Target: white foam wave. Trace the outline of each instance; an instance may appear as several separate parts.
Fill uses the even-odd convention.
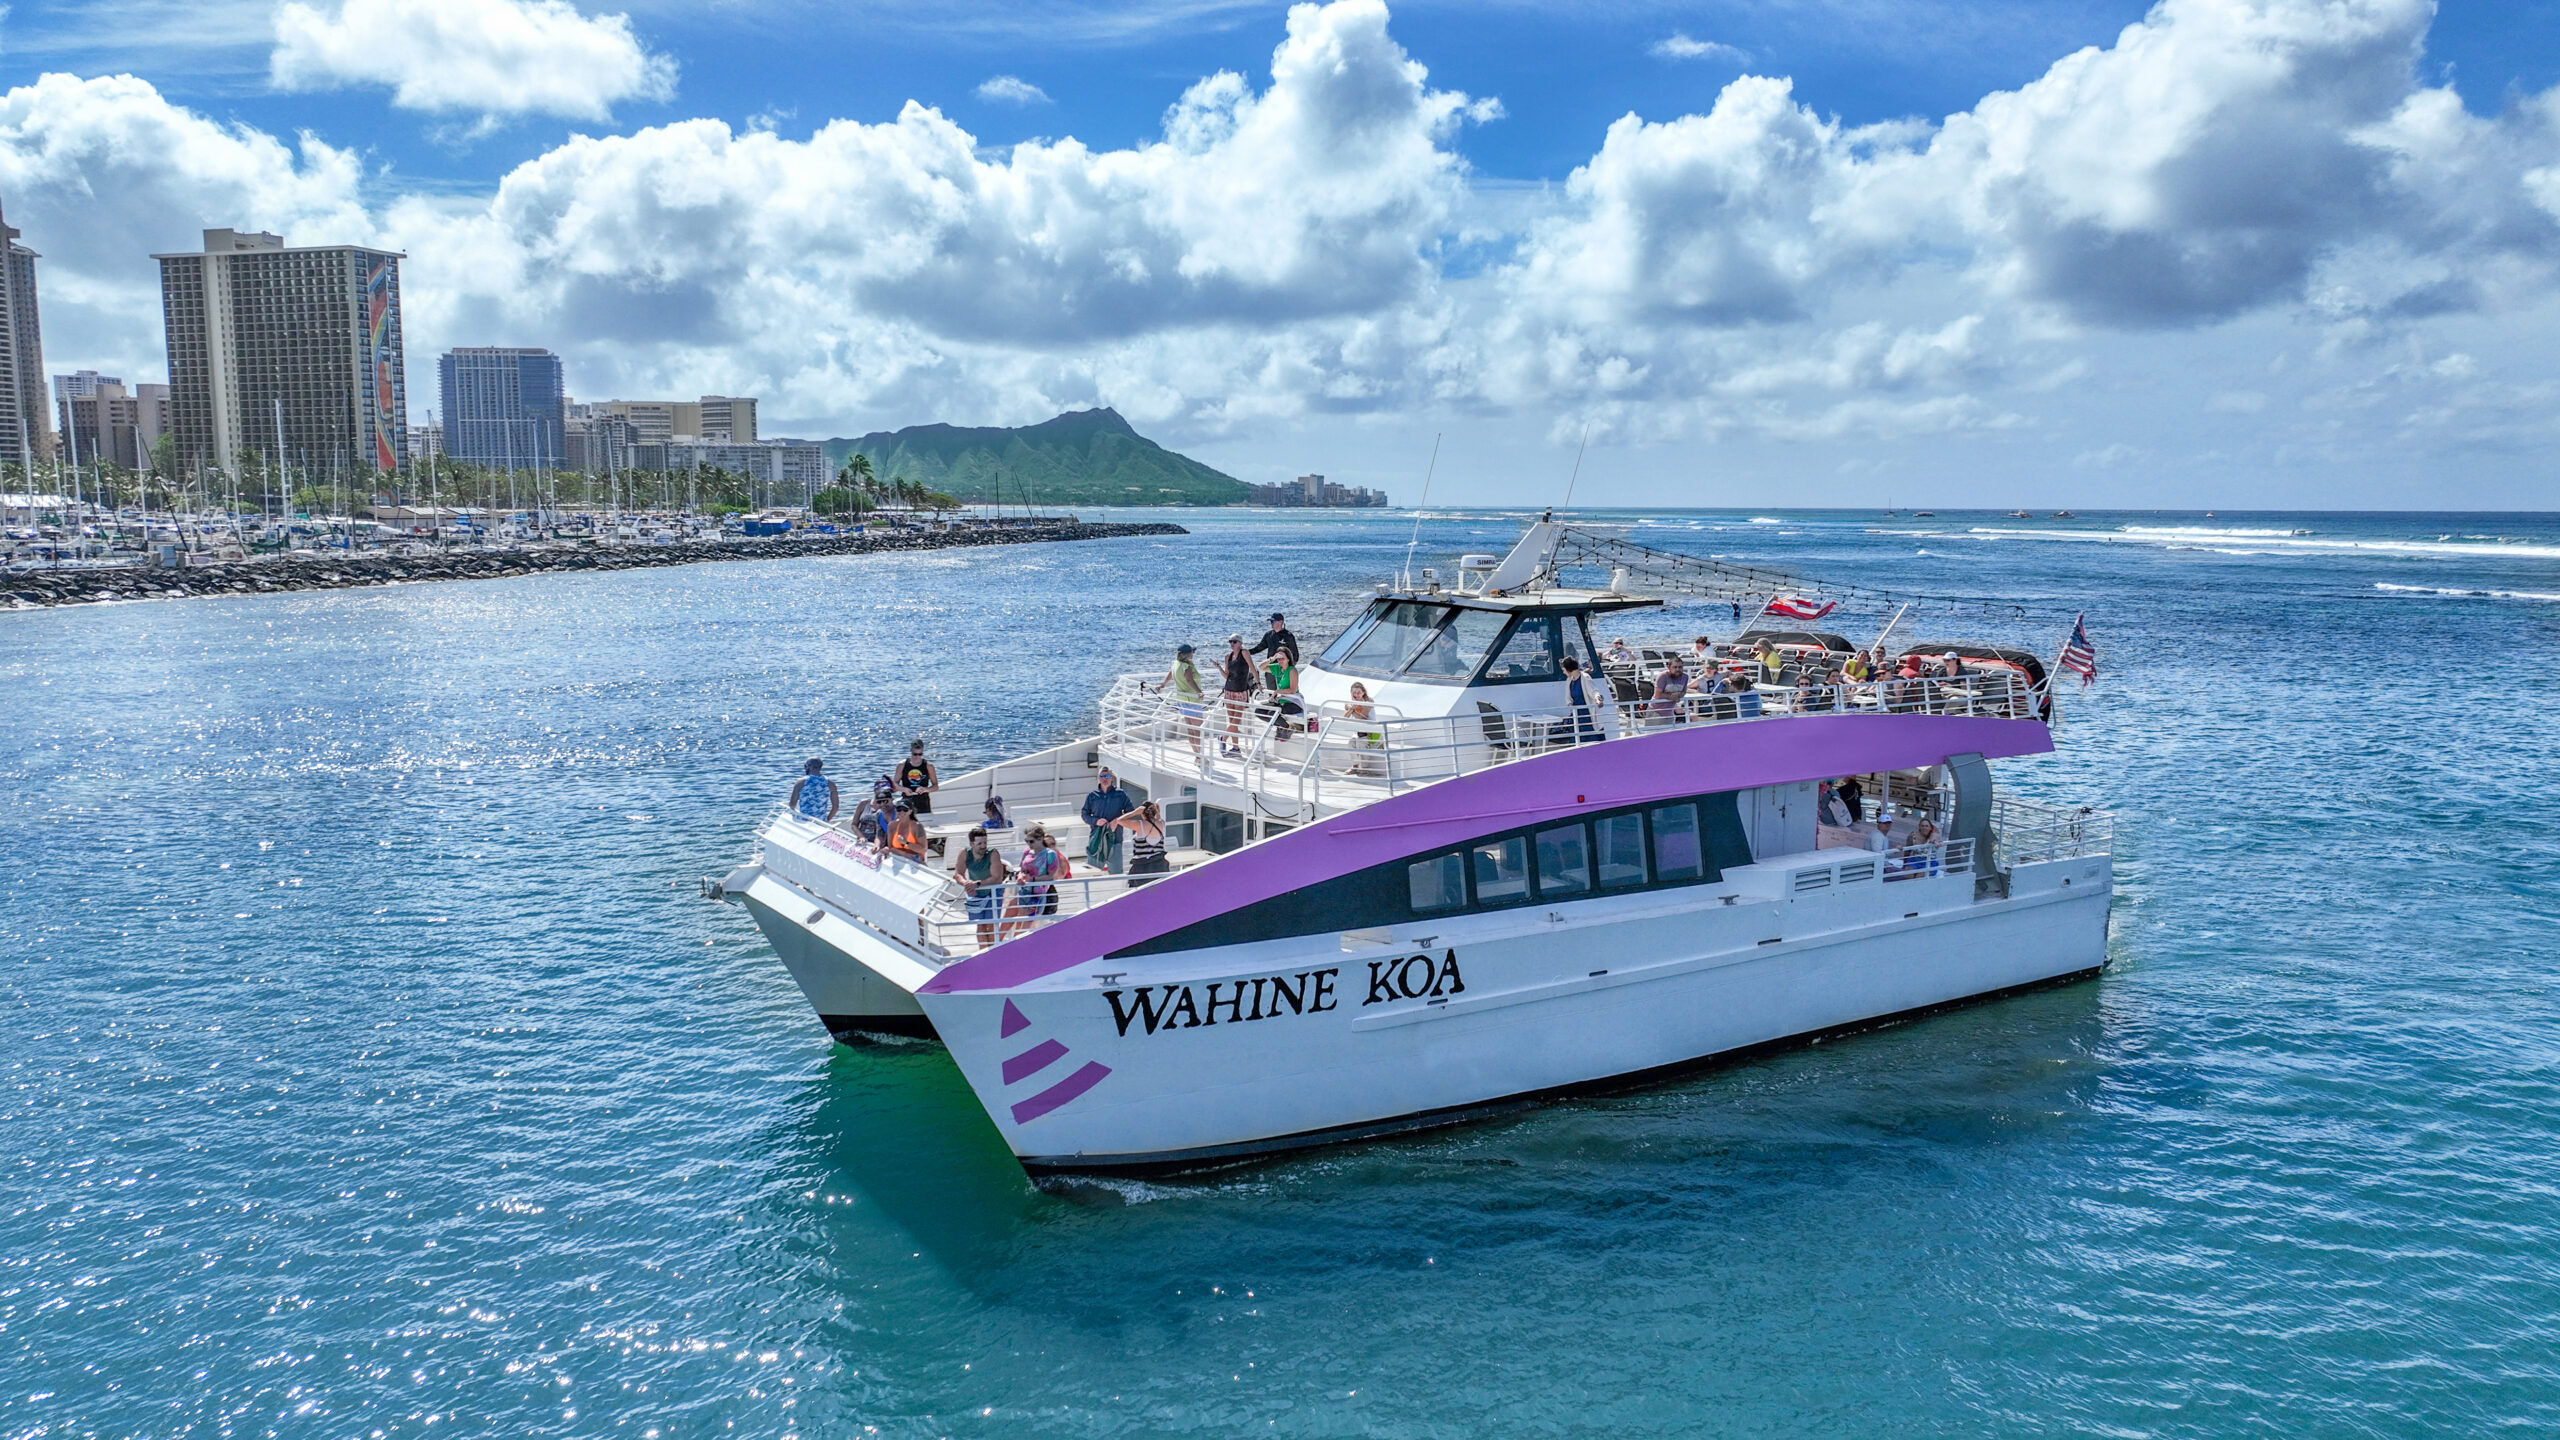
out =
[[[1751,517],[1749,523],[1757,525],[1773,525],[1786,523],[1777,517]]]
[[[2389,592],[2419,594],[2457,598],[2492,598],[2554,603],[2560,603],[2560,593],[2528,592],[2422,586],[2376,582],[2375,588]]]
[[[2263,555],[2352,554],[2417,556],[2445,558],[2519,558],[2560,559],[2560,545],[2514,541],[2481,543],[2452,540],[2385,540],[2302,538],[2289,532],[2225,535],[2186,530],[2156,530],[2145,533],[2069,531],[1976,527],[1968,533],[1984,539],[2032,539],[2086,543],[2145,544],[2173,548],[2193,548],[2199,539],[2247,539],[2250,553]],[[1943,538],[1947,532],[1890,532]]]
[[[2316,532],[2306,529],[2235,528],[2196,526],[2148,526],[2128,525],[2120,527],[2121,533],[2171,535],[2191,537],[2240,539],[2307,536]]]

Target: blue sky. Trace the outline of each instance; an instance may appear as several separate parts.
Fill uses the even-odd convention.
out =
[[[449,344],[540,343],[564,351],[580,394],[762,393],[770,427],[831,434],[930,420],[1012,423],[1080,404],[1114,403],[1149,432],[1255,480],[1311,468],[1408,493],[1411,455],[1447,433],[1468,495],[1517,500],[1589,425],[1603,500],[1811,503],[2548,504],[2560,177],[2560,0],[2429,9],[2417,0],[2175,0],[2171,3],[1444,4],[1032,6],[374,0],[19,3],[0,22],[0,202],[45,256],[48,360],[157,378],[148,253],[233,222],[407,250],[415,408],[431,408],[432,352]]]

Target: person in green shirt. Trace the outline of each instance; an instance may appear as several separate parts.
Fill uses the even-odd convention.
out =
[[[1194,646],[1186,643],[1178,646],[1176,660],[1165,676],[1152,688],[1169,700],[1178,717],[1196,761],[1201,760],[1201,739],[1202,721],[1205,711],[1205,697],[1200,674],[1196,666]]]

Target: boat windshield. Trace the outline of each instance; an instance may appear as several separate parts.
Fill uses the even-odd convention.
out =
[[[1370,614],[1330,647],[1318,664],[1330,671],[1383,678],[1400,678],[1428,683],[1463,683],[1473,676],[1489,648],[1502,633],[1508,617],[1498,612],[1461,609],[1447,605],[1402,600],[1378,602]]]

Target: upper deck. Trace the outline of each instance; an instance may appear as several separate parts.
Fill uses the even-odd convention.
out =
[[[1221,755],[1225,703],[1212,700],[1197,717],[1155,688],[1152,676],[1121,675],[1103,699],[1098,746],[1103,763],[1136,768],[1189,785],[1238,791],[1264,818],[1293,825],[1355,809],[1416,788],[1565,749],[1677,727],[1772,723],[1800,715],[1889,714],[2035,718],[2046,705],[2042,690],[2014,671],[1997,669],[1950,680],[1889,681],[1809,687],[1762,683],[1741,694],[1699,694],[1656,700],[1651,689],[1612,687],[1613,700],[1598,706],[1510,705],[1478,697],[1473,713],[1405,717],[1393,705],[1335,700],[1315,702],[1292,716],[1270,702],[1245,705],[1238,727],[1240,754]]]

